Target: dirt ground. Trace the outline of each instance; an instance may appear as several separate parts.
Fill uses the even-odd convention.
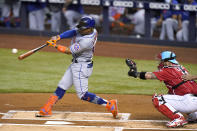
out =
[[[118,57],[127,58],[139,59],[150,60],[154,60],[155,55],[162,51],[167,50],[174,51],[177,55],[177,59],[180,63],[183,62],[197,64],[197,48],[166,47],[162,46],[158,46],[133,44],[125,44],[109,42],[98,42],[96,46],[96,50],[95,55],[100,56]],[[130,120],[167,120],[167,118],[160,114],[153,106],[151,100],[151,96],[135,95],[126,95],[104,94],[100,94],[98,95],[106,99],[118,99],[119,111],[122,113],[131,113]],[[29,93],[13,93],[9,94],[3,93],[5,94],[0,94],[0,117],[5,113],[11,110],[39,110],[42,105],[46,102],[50,95],[51,94],[35,93],[37,94]],[[0,48],[7,48],[28,49],[32,49],[46,42],[50,37],[29,36],[15,35],[11,35],[1,34]],[[56,111],[61,111],[84,112],[107,112],[104,107],[92,104],[82,101],[77,98],[76,94],[66,94],[63,99],[56,104],[53,109]],[[0,119],[0,123],[5,123],[28,124],[41,124],[45,121],[22,120],[18,120]],[[92,122],[77,122],[78,125],[90,125],[97,126],[95,125],[109,126],[109,124],[116,126],[120,125],[120,123]],[[47,47],[42,50],[45,51],[53,51],[57,52],[54,48]],[[59,43],[69,45],[69,40],[63,40]],[[193,128],[197,129],[197,125],[192,125]],[[163,126],[166,123],[162,123]]]

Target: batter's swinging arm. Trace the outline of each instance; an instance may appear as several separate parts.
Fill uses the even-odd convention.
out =
[[[27,57],[33,54],[43,48],[49,44],[43,44],[43,45],[29,51],[23,54],[18,57],[19,60],[22,60]]]

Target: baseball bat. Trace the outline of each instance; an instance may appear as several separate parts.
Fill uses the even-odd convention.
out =
[[[33,54],[43,48],[49,44],[44,44],[40,46],[27,52],[23,54],[18,57],[19,60],[22,60],[27,57]]]

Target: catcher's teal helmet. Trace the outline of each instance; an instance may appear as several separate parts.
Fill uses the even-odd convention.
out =
[[[161,61],[165,61],[164,62],[168,61],[174,64],[179,64],[177,60],[176,62],[176,58],[175,60],[176,56],[175,53],[174,53],[170,51],[165,51],[161,53]]]

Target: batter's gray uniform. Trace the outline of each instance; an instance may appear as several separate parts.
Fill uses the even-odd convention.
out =
[[[74,85],[76,92],[79,98],[81,99],[88,90],[88,79],[91,75],[93,70],[93,64],[92,60],[95,46],[97,39],[97,32],[95,28],[92,34],[83,36],[78,33],[76,34],[78,35],[73,38],[72,39],[70,49],[72,53],[73,58],[72,62],[73,61],[66,71],[64,75],[60,81],[58,85],[58,87],[63,88],[61,89],[67,90],[73,85]]]

